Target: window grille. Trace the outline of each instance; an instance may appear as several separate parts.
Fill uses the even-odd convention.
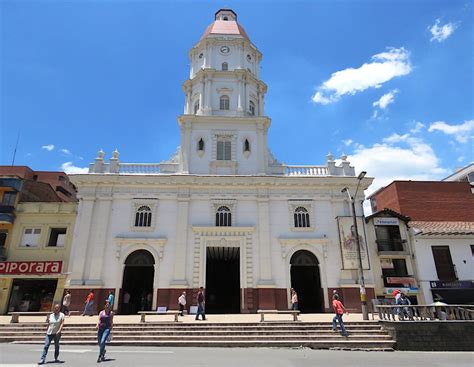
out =
[[[294,226],[297,228],[306,228],[310,227],[310,220],[308,211],[303,207],[299,207],[295,209],[294,216]]]
[[[136,212],[135,217],[135,227],[151,227],[152,213],[151,208],[147,206],[140,206]]]
[[[231,210],[226,206],[222,206],[220,207],[219,207],[216,213],[216,226],[231,226]]]

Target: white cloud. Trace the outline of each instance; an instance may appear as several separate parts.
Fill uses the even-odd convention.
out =
[[[342,140],[342,143],[346,146],[350,146],[353,142],[353,140],[352,139],[348,139],[346,140]]]
[[[388,48],[387,51],[372,56],[371,62],[364,64],[358,68],[349,68],[333,73],[329,79],[319,86],[312,98],[313,102],[325,105],[338,101],[341,96],[346,95],[352,95],[370,88],[378,88],[393,78],[406,75],[410,73],[412,69],[410,63],[408,51],[402,48]]]
[[[419,122],[416,122],[415,127],[409,130],[411,134],[416,134],[420,132],[426,127],[423,123]]]
[[[47,150],[48,151],[50,151],[54,150],[55,146],[52,144],[48,144],[50,145],[44,145],[40,148]]]
[[[388,137],[384,138],[381,143],[377,143],[369,147],[357,146],[353,154],[349,155],[348,160],[355,166],[358,171],[366,170],[369,176],[375,177],[374,181],[365,194],[369,195],[381,187],[385,186],[395,180],[437,180],[446,175],[450,171],[441,167],[439,159],[429,144],[417,137],[414,137],[408,133],[402,135],[394,133]],[[367,214],[371,212],[367,203],[365,207]]]
[[[61,152],[65,154],[66,155],[71,155],[71,154],[70,150],[69,150],[65,148],[64,148],[60,150],[62,151]]]
[[[398,92],[398,90],[396,89],[385,94],[378,100],[372,103],[373,107],[377,107],[381,109],[386,109],[388,105],[394,102],[395,94],[399,93]]]
[[[440,25],[440,19],[436,19],[435,24],[428,28],[432,35],[431,42],[435,41],[439,42],[439,43],[444,41],[452,35],[458,26],[458,24],[454,23],[447,23],[441,26]]]
[[[74,166],[72,162],[66,162],[61,165],[61,168],[65,173],[70,174],[82,174],[90,172],[88,171],[90,170],[86,167],[82,168],[80,167]]]
[[[438,131],[442,132],[445,134],[454,136],[457,141],[461,143],[465,143],[473,137],[472,133],[474,129],[474,120],[468,120],[461,124],[455,125],[450,125],[443,121],[439,121],[432,123],[428,129],[429,132]]]

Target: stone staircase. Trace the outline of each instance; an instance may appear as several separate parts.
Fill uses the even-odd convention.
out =
[[[168,322],[132,324],[115,324],[113,331],[112,345],[175,347],[307,347],[315,349],[353,349],[376,350],[391,350],[395,344],[390,335],[384,330],[378,322],[369,321],[345,322],[349,337],[343,337],[337,332],[333,332],[329,322],[281,322],[247,323],[174,323]],[[21,323],[17,324],[0,325],[0,343],[11,342],[29,344],[40,344],[44,343],[45,323]],[[60,344],[67,345],[93,345],[97,343],[95,326],[89,324],[67,324],[64,328]]]

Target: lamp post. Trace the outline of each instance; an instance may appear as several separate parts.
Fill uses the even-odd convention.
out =
[[[367,172],[363,171],[357,176],[358,182],[357,187],[354,196],[351,196],[349,190],[346,186],[341,192],[346,192],[348,196],[351,203],[352,209],[353,223],[355,230],[356,241],[357,247],[358,265],[360,292],[361,307],[364,321],[369,319],[368,315],[367,302],[365,283],[361,253],[361,246],[359,236],[356,214],[355,205],[355,201],[361,181],[365,176]]]

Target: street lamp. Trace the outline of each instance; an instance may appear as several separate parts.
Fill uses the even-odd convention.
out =
[[[361,181],[367,173],[366,171],[362,171],[357,178],[358,182],[356,190],[354,196],[351,196],[348,188],[346,187],[341,190],[342,193],[346,192],[348,196],[351,203],[352,209],[352,213],[355,231],[356,241],[357,247],[358,265],[360,292],[361,307],[363,315],[363,320],[368,320],[367,298],[366,296],[365,281],[363,271],[362,259],[361,254],[361,247],[358,230],[356,214],[355,205],[355,201]]]

